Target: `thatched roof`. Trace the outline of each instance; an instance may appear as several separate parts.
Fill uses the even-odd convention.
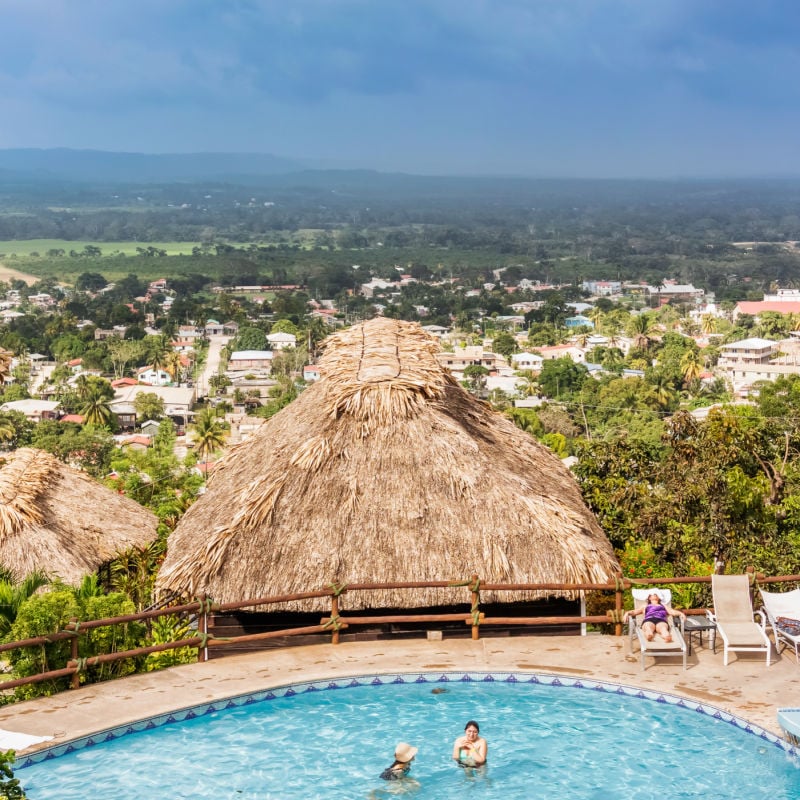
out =
[[[320,365],[322,377],[221,460],[205,494],[191,507],[169,538],[167,555],[156,588],[190,597],[205,593],[219,603],[317,589],[331,582],[465,580],[474,572],[485,582],[578,582],[607,580],[617,566],[610,543],[584,504],[573,477],[556,456],[507,419],[467,393],[435,359],[439,344],[416,324],[378,318],[336,334],[329,339]],[[342,603],[347,608],[440,605],[456,599],[451,590],[347,594]],[[292,608],[315,609],[328,606],[308,601]]]
[[[20,579],[38,569],[71,584],[78,584],[83,578],[131,547],[147,545],[156,538],[158,519],[133,500],[118,495],[82,472],[65,465],[49,453],[31,448],[21,448],[3,457],[5,462],[0,468],[0,564]]]

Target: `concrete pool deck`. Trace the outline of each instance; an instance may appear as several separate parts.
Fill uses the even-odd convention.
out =
[[[763,655],[733,654],[728,667],[723,666],[722,649],[694,648],[684,672],[680,658],[647,659],[647,669],[641,672],[638,652],[631,654],[628,638],[592,634],[585,636],[486,637],[476,642],[468,639],[373,641],[350,642],[275,649],[217,659],[92,685],[55,695],[0,707],[0,729],[55,739],[20,752],[30,753],[48,746],[170,711],[290,683],[365,674],[462,671],[489,672],[527,671],[589,678],[676,694],[723,709],[782,736],[776,717],[777,707],[800,705],[800,669],[787,649],[767,669]]]

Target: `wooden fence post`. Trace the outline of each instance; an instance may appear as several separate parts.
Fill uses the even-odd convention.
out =
[[[73,661],[78,661],[79,649],[79,635],[77,632],[78,623],[77,619],[74,618],[70,620],[76,632],[71,641],[71,652],[70,656]],[[76,689],[80,688],[80,668],[77,668],[71,677],[71,688]]]
[[[471,608],[472,620],[471,636],[472,640],[478,640],[480,637],[479,629],[480,619],[480,582],[477,574],[472,574],[472,578],[471,590],[472,604]]]
[[[615,625],[615,636],[622,636],[623,592],[624,586],[622,573],[618,573],[615,577],[615,582],[616,586],[615,591],[615,608],[616,612],[615,616],[616,620]]]
[[[335,590],[331,596],[331,611],[332,633],[331,643],[335,645],[339,644],[339,631],[338,627],[339,607],[338,595]]]
[[[208,612],[209,600],[206,595],[201,595],[199,599],[200,607],[198,617],[198,632],[203,640],[198,648],[198,662],[206,662],[208,659],[207,640],[208,630]]]

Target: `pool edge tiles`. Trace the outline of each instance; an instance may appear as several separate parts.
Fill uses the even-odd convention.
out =
[[[595,679],[576,678],[553,672],[546,673],[518,670],[513,672],[459,671],[387,673],[360,674],[336,678],[293,682],[266,689],[245,693],[160,714],[122,725],[100,730],[92,734],[59,743],[18,757],[14,765],[14,769],[23,769],[80,750],[118,739],[131,734],[185,721],[224,710],[309,693],[360,687],[428,683],[432,684],[451,683],[517,683],[605,692],[684,708],[730,724],[744,732],[754,735],[793,756],[800,756],[800,747],[796,747],[788,741],[741,717],[708,704],[695,701],[678,695]]]

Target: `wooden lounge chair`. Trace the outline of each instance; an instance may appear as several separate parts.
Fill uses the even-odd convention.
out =
[[[717,631],[723,642],[723,663],[727,666],[730,652],[765,652],[767,666],[770,665],[771,643],[765,632],[765,618],[760,612],[761,624],[756,623],[751,597],[749,575],[718,575],[712,576],[712,589],[714,609],[709,615],[717,627]]]
[[[796,589],[783,593],[774,593],[760,589],[764,612],[766,616],[768,624],[772,629],[776,650],[780,654],[781,644],[794,648],[796,662],[800,663],[798,648],[800,644],[800,589]]]
[[[641,657],[641,669],[645,669],[645,660],[648,655],[655,658],[666,656],[675,656],[682,655],[684,671],[687,667],[687,648],[683,633],[683,620],[680,618],[680,627],[675,623],[676,617],[669,616],[668,620],[672,641],[667,643],[657,632],[652,640],[647,639],[642,629],[643,615],[629,617],[629,634],[632,653],[634,638],[638,640]],[[649,589],[632,589],[635,611],[646,605],[648,596],[655,591],[659,593],[665,606],[669,607],[671,603],[671,591],[667,589]]]

